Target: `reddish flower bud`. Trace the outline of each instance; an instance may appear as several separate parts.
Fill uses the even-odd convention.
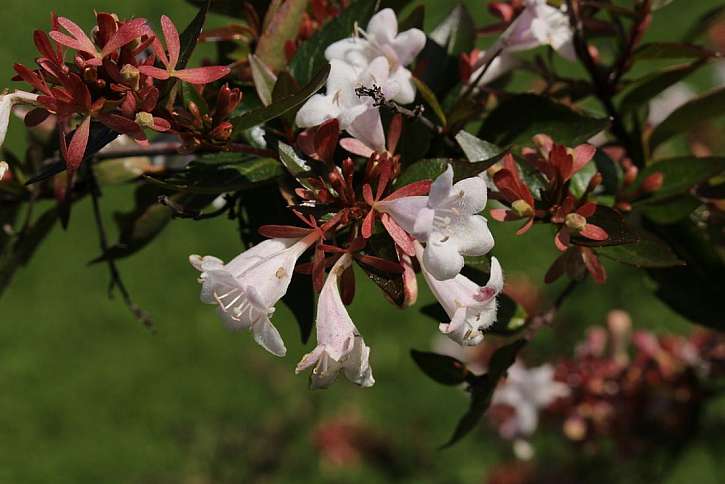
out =
[[[657,171],[646,177],[641,184],[641,188],[642,192],[647,193],[652,193],[658,191],[662,187],[664,180],[664,176],[662,172]]]

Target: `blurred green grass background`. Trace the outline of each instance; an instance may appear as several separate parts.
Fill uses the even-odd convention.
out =
[[[306,376],[294,376],[293,369],[300,356],[313,347],[300,345],[298,330],[288,311],[280,305],[274,320],[288,345],[288,356],[279,360],[260,349],[247,334],[228,333],[220,324],[212,307],[199,304],[196,272],[187,263],[188,253],[213,254],[228,260],[241,250],[234,223],[221,219],[196,222],[178,219],[149,247],[119,265],[136,302],[154,316],[157,331],[154,335],[135,322],[119,299],[107,299],[107,267],[85,264],[100,253],[89,201],[76,205],[68,232],[56,228],[27,267],[19,272],[0,305],[0,483],[161,482],[208,483],[215,482],[481,482],[494,464],[510,454],[490,430],[476,432],[452,450],[438,451],[467,405],[464,393],[437,385],[418,372],[408,354],[409,348],[428,349],[437,330],[434,322],[419,315],[417,308],[432,300],[423,283],[417,307],[403,312],[385,303],[374,286],[358,276],[358,293],[350,313],[371,347],[376,386],[363,390],[341,380],[328,391],[309,392]],[[690,326],[650,295],[643,274],[609,263],[611,282],[602,288],[586,283],[564,309],[555,328],[542,333],[527,352],[529,361],[542,361],[552,354],[567,354],[589,324],[601,323],[610,308],[630,310],[637,326],[686,332]],[[47,28],[50,7],[88,27],[93,19],[93,9],[116,11],[121,17],[142,16],[156,22],[163,13],[183,26],[195,13],[183,0],[79,0],[51,6],[41,0],[4,0],[0,28],[0,78],[9,88],[12,62],[33,63],[32,29]],[[313,430],[323,419],[339,416],[363,421],[390,446],[392,457],[335,470],[322,467],[312,441]],[[525,274],[538,284],[555,253],[549,230],[539,228],[524,238],[513,237],[513,226],[492,223],[497,242],[495,252],[508,274]],[[675,465],[668,482],[717,482],[725,469],[720,458],[704,446],[695,446]],[[668,39],[685,30],[695,17],[719,2],[699,0],[695,2],[677,2],[655,15],[652,38]],[[130,209],[132,186],[106,187],[102,201],[106,224],[112,227],[112,211]],[[426,27],[434,25],[453,4],[429,0]],[[14,123],[9,146],[22,147],[22,123]],[[484,1],[468,1],[468,6],[477,18],[487,17]],[[716,409],[706,417],[716,419],[724,414]]]

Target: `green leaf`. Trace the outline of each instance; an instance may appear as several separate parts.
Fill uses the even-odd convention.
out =
[[[403,173],[398,178],[395,183],[396,187],[401,187],[417,181],[426,180],[433,180],[445,171],[447,167],[453,160],[448,158],[434,158],[432,159],[422,159],[407,167]]]
[[[465,365],[460,361],[455,358],[445,355],[428,352],[419,351],[412,349],[411,356],[420,369],[429,377],[439,383],[446,385],[458,385],[464,382],[468,372]]]
[[[655,295],[676,312],[695,323],[704,325],[720,331],[725,330],[725,320],[723,314],[722,292],[725,285],[725,263],[706,227],[701,227],[698,223],[687,218],[676,224],[665,225],[645,224],[645,228],[651,231],[671,247],[679,259],[685,261],[686,267],[677,267],[649,269],[648,274],[657,284]]]
[[[573,176],[570,183],[570,191],[576,198],[580,198],[585,192],[592,177],[596,174],[597,170],[596,163],[593,161],[589,161],[576,173]]]
[[[413,76],[413,80],[420,94],[425,101],[431,108],[438,118],[442,126],[446,126],[446,116],[436,96],[424,82]]]
[[[114,159],[104,161],[94,166],[94,172],[98,182],[103,185],[121,184],[135,179],[143,175],[146,169],[150,167],[150,161],[148,157],[128,157],[130,158]]]
[[[256,126],[280,116],[301,104],[323,87],[329,74],[330,68],[329,64],[321,69],[308,84],[303,87],[298,91],[268,106],[245,113],[231,120],[234,127],[233,135],[239,134],[244,130]]]
[[[640,241],[640,234],[633,229],[629,224],[625,222],[621,214],[614,209],[604,206],[598,205],[596,211],[592,216],[587,218],[587,223],[591,223],[604,229],[607,233],[609,238],[603,241],[597,241],[579,236],[572,236],[572,242],[577,245],[593,247],[597,247],[626,244],[632,244]]]
[[[248,58],[255,89],[260,100],[265,107],[273,103],[273,90],[277,80],[276,76],[272,71],[260,58],[253,54],[248,57]]]
[[[0,297],[3,294],[18,269],[28,263],[38,247],[51,231],[59,217],[58,212],[56,208],[51,208],[46,211],[35,220],[22,232],[11,240],[7,241],[7,245],[0,254]]]
[[[634,60],[654,60],[677,59],[696,59],[710,57],[715,53],[704,47],[688,43],[672,42],[653,42],[642,45],[634,51]]]
[[[464,153],[470,162],[479,162],[491,159],[500,155],[504,150],[493,144],[479,138],[463,130],[461,130],[456,134],[455,139],[461,147]]]
[[[669,87],[681,81],[704,65],[704,61],[698,61],[689,64],[671,67],[658,71],[654,72],[635,82],[626,90],[620,103],[620,110],[625,113],[630,112],[645,104]]]
[[[468,10],[463,4],[458,4],[450,13],[429,35],[430,39],[446,49],[446,51],[449,55],[456,56],[463,52],[468,52],[474,47],[476,35],[475,24]]]
[[[507,146],[511,144],[523,146],[532,144],[531,138],[538,134],[547,134],[553,138],[555,142],[569,146],[573,146],[584,142],[607,127],[609,123],[606,118],[596,118],[573,110],[546,97],[532,94],[521,94],[512,96],[502,101],[488,116],[484,121],[478,134],[479,138],[489,140],[498,146]]]
[[[286,144],[280,141],[278,144],[278,149],[280,160],[294,178],[295,177],[299,183],[309,190],[315,190],[314,186],[309,183],[306,178],[311,172],[310,168],[307,164],[305,160],[300,157],[292,146]]]
[[[650,138],[650,149],[653,151],[658,146],[669,139],[678,134],[683,134],[695,127],[700,123],[711,118],[715,118],[725,114],[725,87],[720,87],[713,90],[687,102],[673,112],[655,128]]]
[[[386,299],[397,306],[402,307],[405,301],[405,296],[402,275],[382,271],[358,261],[358,264],[368,277],[371,280],[382,290]],[[370,255],[389,260],[396,260],[397,256],[394,244],[390,238],[385,233],[375,233],[368,241],[366,252]]]
[[[312,77],[316,73],[328,63],[324,56],[325,49],[334,42],[352,35],[356,23],[364,27],[375,11],[376,1],[372,0],[357,0],[348,7],[344,9],[342,13],[327,24],[311,38],[301,44],[289,65],[290,72],[297,81],[303,84],[307,83]]]
[[[685,34],[682,39],[685,42],[692,42],[710,30],[712,26],[718,22],[725,11],[725,3],[712,8],[706,12],[693,23]]]
[[[646,178],[654,173],[659,172],[664,175],[662,187],[647,198],[637,203],[646,204],[653,203],[685,193],[694,186],[724,172],[725,172],[725,157],[705,157],[699,158],[691,156],[680,157],[661,160],[651,164],[641,171],[633,187],[638,187]]]
[[[597,248],[596,253],[619,262],[641,268],[659,268],[685,265],[666,244],[651,237],[644,237],[634,244],[628,244]]]
[[[274,11],[270,9],[265,17],[265,27],[258,41],[255,54],[259,60],[273,71],[277,72],[287,64],[285,53],[285,45],[287,41],[294,40],[297,36],[302,19],[308,4],[310,0],[287,0]]]
[[[474,429],[490,405],[494,391],[499,381],[514,362],[519,352],[526,344],[526,340],[520,339],[498,349],[491,358],[487,373],[470,381],[471,403],[468,410],[460,420],[450,440],[441,447],[445,448],[450,447]]]
[[[684,195],[676,196],[670,199],[664,200],[657,203],[647,204],[637,203],[635,206],[644,213],[648,219],[659,224],[670,224],[678,222],[691,214],[697,208],[703,203],[697,198],[689,194]]]
[[[212,2],[211,0],[204,1],[199,11],[189,24],[180,35],[180,53],[176,68],[177,70],[181,70],[186,67],[197,44],[200,35],[204,26],[209,8]]]

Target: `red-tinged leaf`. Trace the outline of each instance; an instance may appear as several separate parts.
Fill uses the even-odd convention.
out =
[[[578,146],[574,149],[573,160],[573,172],[575,173],[582,169],[581,168],[593,158],[596,152],[596,148],[592,145],[588,144],[583,144]]]
[[[106,57],[132,41],[139,38],[150,31],[146,19],[138,18],[129,21],[120,26],[116,32],[106,44],[101,51],[101,57]]]
[[[322,161],[331,162],[336,148],[339,135],[339,124],[338,120],[333,118],[321,124],[315,132],[314,137],[314,149],[318,160]]]
[[[25,115],[24,122],[27,127],[33,127],[37,126],[46,120],[50,115],[48,111],[42,108],[35,108]]]
[[[32,70],[21,64],[14,64],[14,69],[20,77],[23,80],[34,87],[34,88],[52,98],[52,93],[50,89],[42,78]]]
[[[357,254],[356,258],[359,262],[384,272],[399,274],[403,273],[404,269],[402,265],[398,262],[389,260],[374,256],[363,254]]]
[[[592,224],[604,230],[607,234],[608,238],[604,240],[595,240],[584,237],[576,236],[572,236],[572,242],[577,245],[586,246],[603,246],[636,243],[640,238],[639,234],[628,224],[624,220],[622,216],[614,209],[604,206],[598,205],[596,211],[591,217],[587,217],[587,224]]]
[[[275,9],[270,9],[264,23],[265,27],[258,41],[255,53],[261,59],[275,72],[281,70],[287,63],[284,47],[287,41],[294,40],[297,36],[301,22],[305,13],[309,0],[287,0]]]
[[[193,84],[207,84],[218,80],[226,76],[231,72],[229,68],[225,66],[210,66],[208,67],[192,68],[173,72],[174,77],[178,78],[186,82]]]
[[[178,31],[173,22],[168,16],[162,14],[161,21],[162,29],[168,53],[169,66],[172,70],[177,66],[180,53],[180,39]]]
[[[347,305],[351,304],[354,298],[355,292],[355,282],[354,271],[352,265],[351,265],[346,268],[341,277],[340,284],[341,297],[343,304]]]
[[[35,30],[33,34],[34,43],[39,52],[45,57],[57,63],[60,61],[62,62],[62,56],[59,51],[52,45],[46,32],[39,30]]]
[[[429,193],[432,182],[431,180],[421,180],[409,184],[402,187],[386,197],[386,201],[394,200],[400,198],[410,196],[423,196]]]
[[[369,158],[375,151],[362,142],[355,138],[350,137],[341,139],[339,143],[341,147],[351,153],[365,158]]]
[[[388,130],[387,139],[387,150],[391,153],[395,153],[396,148],[402,132],[402,116],[399,112],[393,116],[390,122]]]
[[[400,263],[403,268],[402,280],[403,284],[403,292],[404,298],[402,307],[410,307],[417,301],[418,291],[417,278],[411,257],[403,253],[400,249],[396,247],[396,252],[400,261]]]
[[[318,244],[314,252],[312,260],[312,275],[313,289],[317,294],[321,291],[324,284],[325,274],[325,254]]]
[[[313,232],[313,229],[307,228],[283,225],[265,225],[258,228],[258,233],[263,236],[269,238],[301,238],[306,236]]]
[[[147,76],[160,80],[165,80],[169,79],[170,75],[167,70],[162,69],[152,66],[142,65],[138,67],[139,72]]]
[[[368,205],[373,206],[375,202],[375,199],[373,198],[372,189],[370,185],[366,183],[367,184],[363,185],[362,192],[363,198]]]
[[[163,118],[157,117],[153,117],[154,123],[152,129],[159,132],[165,132],[170,130],[171,129],[171,125],[169,121]]]
[[[567,252],[557,257],[547,271],[544,277],[544,281],[546,284],[550,284],[554,282],[560,278],[566,271],[566,264]]]
[[[570,244],[570,233],[567,228],[562,227],[556,234],[554,238],[554,243],[558,250],[565,252],[569,248]]]
[[[592,240],[601,241],[607,240],[609,237],[605,230],[593,224],[587,223],[580,233],[583,236]]]
[[[502,222],[510,220],[509,215],[511,212],[510,210],[501,208],[494,208],[489,210],[490,215],[493,219],[497,221]]]
[[[597,208],[597,204],[593,202],[587,202],[576,210],[576,213],[586,218],[591,217],[595,213]]]
[[[71,20],[64,17],[57,17],[57,23],[70,33],[73,37],[70,37],[57,31],[51,31],[49,34],[51,38],[60,44],[96,56],[98,55],[96,47],[81,28]]]
[[[415,255],[415,248],[412,239],[408,233],[401,227],[387,214],[382,214],[381,219],[384,226],[391,237],[404,253],[412,257]]]
[[[581,247],[580,248],[582,259],[585,265],[595,282],[602,284],[606,282],[607,274],[605,269],[592,249]]]
[[[375,199],[380,200],[391,178],[392,173],[392,165],[387,159],[378,164],[379,170],[379,176],[377,186],[376,195]]]
[[[363,221],[361,230],[362,236],[366,239],[370,238],[372,234],[373,230],[373,226],[375,218],[375,212],[372,208],[366,216]],[[365,185],[368,186],[370,185]]]
[[[534,218],[533,217],[528,219],[528,221],[515,232],[517,236],[523,235],[525,233],[533,226],[534,222]]]
[[[83,160],[89,137],[90,131],[90,116],[87,116],[76,130],[67,149],[64,157],[66,161],[68,171],[71,173],[78,169]]]

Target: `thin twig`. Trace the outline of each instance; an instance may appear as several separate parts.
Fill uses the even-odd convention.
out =
[[[549,309],[541,313],[532,316],[525,332],[525,338],[531,340],[541,328],[552,325],[557,314],[566,300],[574,291],[581,281],[572,279],[557,297],[554,301]]]
[[[622,118],[612,100],[614,92],[613,87],[609,82],[610,76],[602,72],[590,54],[589,47],[583,33],[583,23],[573,0],[567,0],[567,4],[571,26],[574,32],[574,45],[577,56],[587,71],[595,88],[596,96],[605,109],[610,118],[611,124],[611,130],[614,135],[625,148],[629,156],[637,166],[642,166],[644,162],[641,148],[637,147],[626,128]]]
[[[86,164],[91,185],[90,192],[92,197],[94,217],[98,232],[100,245],[103,254],[108,266],[110,275],[110,280],[108,290],[109,299],[113,297],[113,289],[116,288],[121,294],[125,304],[130,310],[136,319],[141,322],[148,328],[153,330],[153,322],[147,312],[134,303],[122,280],[120,273],[115,263],[115,259],[111,256],[108,250],[108,242],[102,219],[99,199],[101,195],[100,187],[97,181],[91,164]]]

